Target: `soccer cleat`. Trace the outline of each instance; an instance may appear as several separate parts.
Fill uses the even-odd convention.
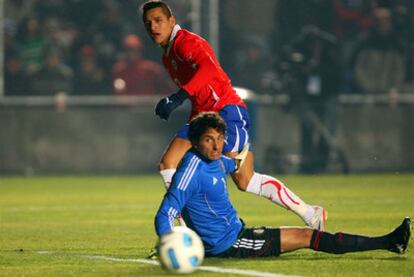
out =
[[[401,225],[395,229],[391,234],[390,232],[390,247],[388,250],[395,253],[399,254],[403,254],[406,250],[408,245],[411,234],[411,221],[410,217],[405,217]]]
[[[313,206],[313,208],[315,212],[313,216],[310,221],[305,224],[313,229],[316,229],[321,231],[325,231],[326,228],[327,212],[323,207],[317,206]]]

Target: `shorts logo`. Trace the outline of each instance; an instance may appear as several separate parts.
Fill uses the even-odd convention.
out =
[[[254,234],[260,236],[258,235],[262,235],[264,232],[264,228],[255,228],[253,231]]]

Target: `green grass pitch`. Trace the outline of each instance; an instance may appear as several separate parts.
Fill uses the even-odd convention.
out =
[[[158,176],[142,176],[138,177],[70,177],[0,178],[0,276],[168,276],[159,266],[122,262],[116,262],[86,259],[77,255],[101,255],[123,258],[144,258],[156,242],[153,224],[153,217],[163,196],[163,186]],[[380,235],[390,231],[399,224],[405,215],[414,216],[414,174],[389,175],[313,176],[286,176],[279,178],[308,203],[317,203],[326,207],[329,213],[328,230],[333,232],[340,231],[370,235]],[[381,251],[348,254],[341,256],[303,250],[273,258],[244,260],[232,259],[207,259],[203,265],[306,276],[414,276],[414,263],[413,244],[411,240],[408,251],[404,256]],[[303,225],[297,216],[276,206],[265,199],[237,191],[233,183],[229,182],[230,195],[239,214],[249,226]],[[197,271],[193,276],[231,276],[225,274]],[[32,252],[41,250],[53,251],[54,255],[40,255]]]

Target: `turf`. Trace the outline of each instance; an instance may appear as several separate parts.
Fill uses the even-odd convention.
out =
[[[153,225],[153,217],[163,196],[163,187],[158,176],[135,177],[94,177],[0,178],[0,276],[167,276],[160,267],[135,263],[89,260],[75,255],[102,255],[124,258],[144,258],[156,241]],[[286,176],[281,179],[307,202],[321,204],[329,210],[328,230],[377,235],[385,233],[397,226],[405,215],[414,216],[414,175],[397,175],[311,176]],[[414,272],[414,255],[412,250],[401,256],[383,251],[347,254],[339,256],[302,250],[275,258],[245,260],[231,259],[227,260],[207,259],[204,265],[308,276],[412,276]],[[302,225],[301,221],[293,214],[273,205],[269,201],[237,191],[230,181],[229,190],[234,204],[240,215],[248,225]],[[194,276],[228,276],[230,275],[197,271]],[[40,255],[32,252],[41,250],[53,251],[54,255]],[[409,247],[413,248],[412,240]]]

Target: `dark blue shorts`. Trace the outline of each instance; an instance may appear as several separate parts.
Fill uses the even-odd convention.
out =
[[[249,117],[246,109],[242,107],[235,105],[228,105],[223,108],[219,113],[226,123],[227,127],[227,131],[223,153],[232,152],[240,152],[243,148],[245,144],[250,143],[249,132]],[[184,139],[189,140],[188,133],[189,128],[189,124],[186,124],[177,132],[176,136]],[[251,145],[250,148],[251,151]]]
[[[224,258],[246,258],[269,257],[275,257],[279,256],[281,252],[280,237],[280,228],[262,227],[255,227],[253,228],[245,228],[240,232],[239,236],[234,244],[228,249],[224,252],[213,256]]]

